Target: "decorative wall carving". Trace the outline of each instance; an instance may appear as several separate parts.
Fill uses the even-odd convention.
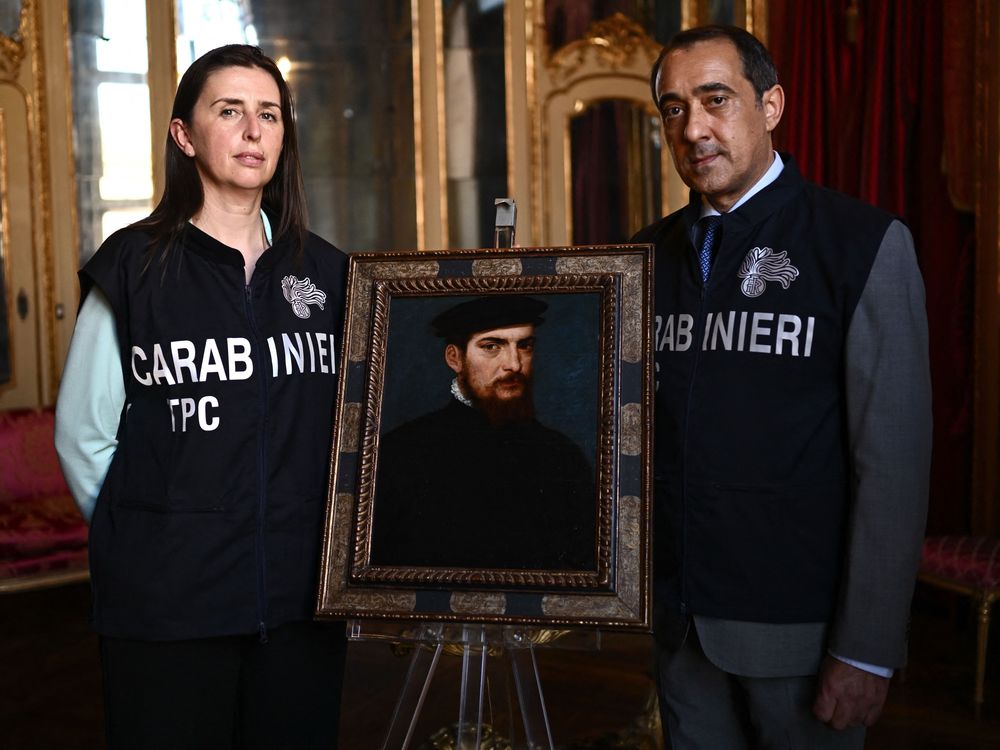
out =
[[[659,53],[659,45],[647,35],[642,26],[620,12],[609,17],[592,23],[584,38],[570,43],[556,51],[547,61],[547,66],[554,79],[563,80],[572,77],[592,56],[602,66],[616,71],[631,65],[639,55],[644,55],[648,60],[642,59],[641,63],[646,66]]]

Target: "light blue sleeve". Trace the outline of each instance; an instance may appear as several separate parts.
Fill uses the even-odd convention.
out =
[[[894,669],[871,664],[855,660],[840,656],[837,653],[829,652],[832,657],[852,666],[880,677],[888,679],[892,677],[894,673]]]
[[[97,497],[117,447],[117,431],[126,396],[121,366],[114,311],[105,295],[96,286],[87,296],[80,310],[69,349],[57,401],[55,419],[55,445],[66,481],[84,517],[90,521]]]

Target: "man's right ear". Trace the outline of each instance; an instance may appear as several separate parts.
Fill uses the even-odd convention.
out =
[[[181,152],[190,157],[195,157],[195,149],[188,132],[187,127],[181,119],[177,118],[170,121],[169,132],[171,137]]]
[[[766,91],[762,96],[761,102],[765,115],[766,130],[771,133],[777,126],[780,121],[784,107],[784,93],[782,88],[779,84],[775,84],[772,88]]]
[[[445,360],[450,369],[452,369],[456,374],[461,372],[463,364],[463,356],[458,346],[454,344],[448,344],[445,349]]]

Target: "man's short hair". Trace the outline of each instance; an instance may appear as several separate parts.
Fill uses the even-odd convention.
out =
[[[549,306],[543,301],[523,295],[495,294],[476,298],[451,307],[440,313],[430,322],[436,336],[445,339],[446,343],[464,347],[472,335],[480,331],[520,325],[540,325],[544,320],[542,314]]]
[[[678,49],[687,49],[701,42],[717,39],[729,40],[736,48],[742,63],[744,76],[750,81],[756,94],[757,102],[761,104],[763,94],[778,83],[777,72],[769,52],[757,38],[745,30],[735,26],[715,25],[707,25],[689,29],[676,34],[664,48],[653,65],[650,78],[650,84],[654,104],[658,106],[656,86],[663,60],[671,52]]]

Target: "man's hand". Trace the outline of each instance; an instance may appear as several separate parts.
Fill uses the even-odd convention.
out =
[[[817,697],[813,707],[813,713],[821,721],[839,730],[862,725],[871,726],[880,716],[886,699],[890,680],[857,668],[828,655],[825,659],[820,672]]]

